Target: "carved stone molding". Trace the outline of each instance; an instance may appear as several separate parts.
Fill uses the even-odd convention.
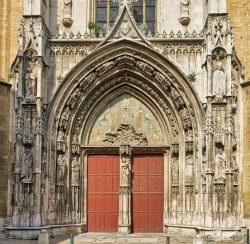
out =
[[[113,145],[137,145],[148,145],[148,141],[146,137],[143,133],[137,133],[133,127],[133,126],[126,124],[121,124],[118,128],[116,133],[107,133],[105,139],[102,141],[106,144]]]

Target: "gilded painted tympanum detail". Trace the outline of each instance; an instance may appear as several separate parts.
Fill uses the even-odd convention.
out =
[[[125,94],[115,99],[108,105],[104,108],[96,122],[93,128],[91,133],[90,144],[95,145],[120,145],[124,144],[137,145],[161,145],[163,142],[163,134],[160,126],[157,120],[152,112],[148,108],[148,107],[135,98],[131,96]]]

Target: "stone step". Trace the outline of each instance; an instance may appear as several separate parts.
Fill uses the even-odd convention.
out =
[[[88,234],[83,234],[79,235],[74,238],[74,244],[101,243],[132,243],[147,244],[151,243],[164,244],[170,244],[169,239],[166,235],[160,234],[146,234],[148,233],[142,234],[131,234],[127,235],[119,234],[92,234],[86,233]],[[68,244],[68,240],[64,240],[66,241],[61,241],[60,244]]]

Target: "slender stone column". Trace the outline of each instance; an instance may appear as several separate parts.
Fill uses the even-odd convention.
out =
[[[131,146],[129,145],[121,145],[120,148],[120,184],[119,205],[119,232],[128,233],[131,231]]]

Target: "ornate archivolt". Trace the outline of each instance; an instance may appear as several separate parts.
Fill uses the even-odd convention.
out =
[[[75,221],[79,223],[81,216],[86,220],[85,208],[78,201],[83,182],[83,176],[78,171],[78,162],[82,163],[84,159],[82,155],[81,146],[119,146],[123,144],[151,146],[166,146],[172,144],[170,166],[171,174],[179,175],[173,178],[169,186],[169,192],[179,198],[179,194],[187,196],[187,201],[192,202],[188,211],[194,213],[198,206],[194,204],[194,194],[200,165],[196,161],[196,150],[199,140],[202,118],[200,106],[190,86],[168,61],[163,59],[150,48],[148,55],[137,51],[139,48],[127,43],[128,47],[123,45],[110,48],[110,52],[100,50],[90,56],[86,63],[78,65],[75,69],[61,85],[52,104],[50,130],[51,152],[56,160],[57,172],[64,172],[64,180],[61,173],[57,178],[55,182],[56,187],[57,203],[60,209],[67,209],[67,204],[59,199],[66,198],[70,200],[74,213],[68,213],[74,215]],[[171,212],[167,213],[169,221],[176,221],[175,209],[182,208],[179,201],[174,203],[169,201]],[[185,178],[181,170],[184,166],[188,168],[189,176]],[[62,223],[64,219],[60,215],[57,220]],[[65,187],[69,186],[69,191],[65,192]],[[184,184],[185,191],[181,190]],[[62,214],[61,210],[58,215]]]

